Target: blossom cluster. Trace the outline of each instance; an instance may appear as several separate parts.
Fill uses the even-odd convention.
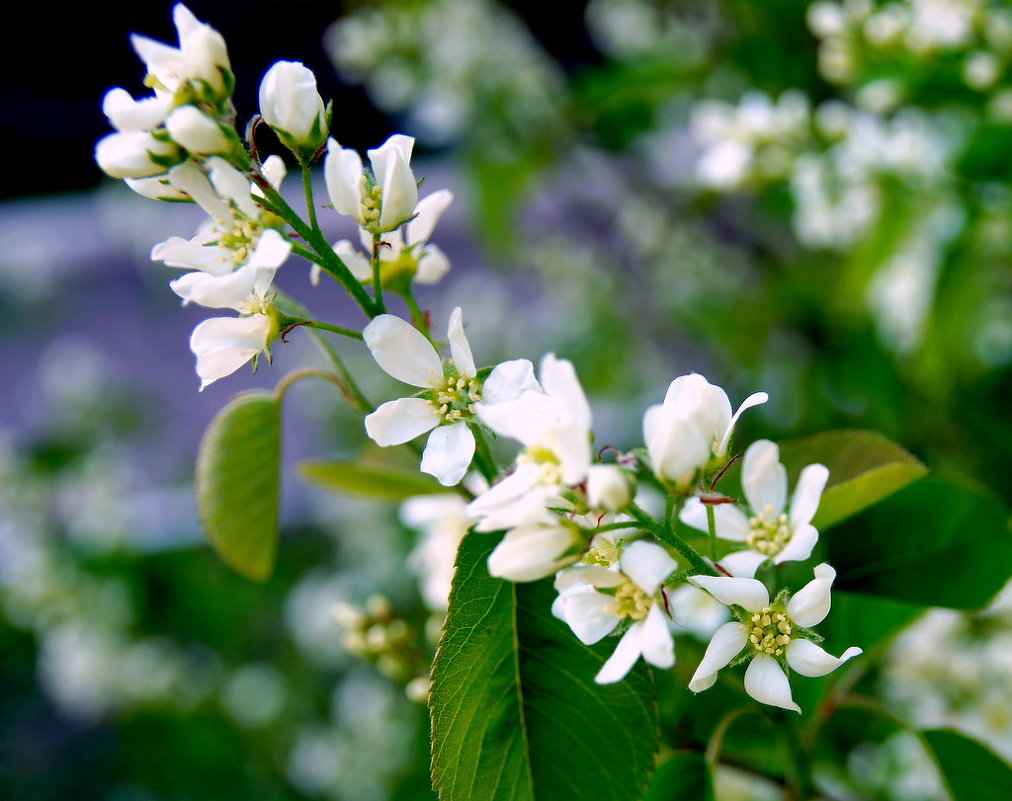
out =
[[[768,400],[765,392],[750,395],[733,414],[726,392],[695,373],[672,380],[663,402],[647,409],[643,419],[644,445],[605,463],[592,454],[592,412],[571,363],[549,354],[543,360],[535,380],[529,362],[506,363],[516,378],[508,397],[485,397],[478,383],[469,417],[476,431],[482,428],[521,444],[513,465],[490,488],[481,487],[466,507],[456,495],[413,500],[406,509],[405,521],[426,531],[420,551],[431,570],[442,564],[438,587],[423,574],[425,595],[434,609],[445,609],[449,585],[446,570],[464,533],[506,532],[487,560],[489,574],[512,582],[553,577],[558,596],[551,609],[585,645],[616,636],[616,647],[595,678],[600,684],[621,681],[640,657],[657,668],[671,668],[675,662],[673,633],[680,629],[712,635],[711,642],[688,687],[697,693],[710,687],[723,666],[749,661],[744,689],[760,702],[794,710],[787,672],[821,677],[862,651],[850,647],[838,659],[822,649],[813,628],[828,615],[835,570],[825,562],[814,567],[814,579],[795,594],[784,590],[772,595],[757,573],[776,581],[775,565],[810,559],[819,535],[812,523],[829,475],[823,464],[804,467],[791,494],[777,445],[765,439],[752,443],[741,458],[742,499],[727,497],[712,488],[731,462],[730,441],[741,412]],[[646,513],[636,501],[662,492],[685,529],[706,532],[721,543],[722,557],[713,560],[696,553],[687,537]],[[684,594],[707,592],[706,604]],[[471,443],[457,464],[470,463]]]
[[[183,4],[172,10],[179,40],[177,48],[134,35],[131,43],[147,69],[146,85],[153,87],[154,95],[137,101],[118,86],[106,94],[102,108],[116,130],[96,145],[96,162],[110,176],[123,179],[137,193],[153,199],[196,203],[208,216],[192,238],[174,236],[153,246],[151,259],[188,271],[169,285],[185,304],[237,311],[239,316],[210,318],[196,326],[190,340],[202,389],[252,360],[255,370],[261,354],[271,361],[271,344],[293,326],[316,323],[284,313],[273,285],[275,273],[296,251],[313,261],[313,280],[317,282],[321,266],[360,284],[379,278],[384,287],[408,292],[413,281],[435,283],[450,269],[444,253],[426,242],[453,196],[445,189],[418,200],[418,186],[410,166],[413,138],[397,134],[370,152],[368,169],[356,151],[342,147],[329,134],[330,111],[319,95],[314,74],[299,62],[277,61],[263,77],[259,90],[260,113],[249,128],[266,122],[306,171],[323,153],[327,192],[334,210],[355,219],[377,271],[346,241],[309,252],[292,243],[290,228],[294,223],[279,192],[287,171],[283,159],[275,154],[261,161],[252,142],[244,142],[236,130],[232,93],[235,85],[224,40],[217,31],[197,19]],[[322,237],[311,207],[312,229]]]
[[[412,560],[423,576],[425,598],[435,609],[444,605],[449,583],[446,554],[465,536],[500,538],[486,561],[489,576],[515,583],[553,578],[559,594],[551,610],[585,645],[616,637],[616,647],[595,678],[600,684],[621,681],[640,658],[662,670],[675,664],[673,625],[696,631],[719,624],[689,686],[696,693],[712,685],[721,667],[748,661],[744,689],[759,701],[795,711],[787,673],[822,676],[861,651],[851,647],[837,659],[822,649],[812,628],[828,615],[835,570],[828,564],[816,565],[813,580],[796,592],[775,588],[780,564],[810,559],[819,535],[812,522],[829,475],[818,463],[802,469],[792,496],[777,445],[764,439],[749,445],[741,459],[742,499],[726,495],[717,487],[735,461],[731,438],[743,411],[767,401],[766,392],[755,392],[734,410],[725,391],[696,373],[677,377],[642,417],[643,447],[594,449],[593,413],[572,362],[548,353],[538,367],[522,357],[484,368],[471,351],[461,306],[448,316],[445,354],[411,292],[414,282],[436,283],[449,269],[445,255],[429,238],[452,197],[445,189],[422,198],[410,163],[415,140],[398,133],[368,153],[369,163],[331,137],[330,116],[310,71],[296,62],[278,62],[263,76],[259,111],[246,142],[235,130],[227,54],[222,36],[177,4],[178,48],[134,37],[156,95],[138,102],[116,88],[106,96],[105,110],[118,132],[99,142],[95,156],[104,170],[149,197],[195,202],[208,216],[193,238],[173,237],[154,246],[152,259],[187,271],[169,285],[185,303],[236,311],[239,316],[210,318],[196,326],[190,341],[203,387],[270,353],[270,344],[296,326],[309,326],[363,341],[381,370],[414,389],[408,396],[388,401],[364,414],[364,432],[383,448],[427,437],[419,468],[461,496],[404,509],[404,520],[430,532]],[[370,320],[361,331],[307,318],[273,286],[275,274],[294,252],[312,262],[314,284],[326,273],[344,286]],[[286,167],[278,155],[261,161],[254,133],[262,120],[300,164],[309,208],[307,224],[280,195]],[[364,253],[347,240],[330,245],[317,222],[309,169],[321,157],[331,207],[357,224]],[[387,615],[353,620],[355,650],[388,663],[405,645],[406,632],[391,631]],[[500,468],[488,435],[519,443],[511,463]],[[386,310],[384,290],[403,296],[412,322]],[[662,516],[646,512],[651,493],[664,499]],[[705,555],[693,546],[696,538],[710,543]],[[715,617],[705,606],[726,608]]]

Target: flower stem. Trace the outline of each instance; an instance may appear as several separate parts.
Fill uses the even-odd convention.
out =
[[[673,531],[656,520],[632,502],[626,509],[642,528],[673,548],[694,568],[696,573],[702,573],[708,575],[718,575],[716,571],[687,543]]]
[[[344,388],[340,379],[336,374],[321,370],[310,368],[305,368],[288,373],[278,384],[275,389],[275,396],[279,402],[282,400],[290,387],[299,381],[306,378],[315,377],[324,379],[334,384],[344,393]]]
[[[469,427],[474,435],[476,447],[474,459],[476,465],[483,476],[491,485],[498,473],[498,470],[488,442],[483,432],[479,426],[473,423],[468,423]]]
[[[374,303],[377,315],[386,311],[382,295],[381,272],[381,264],[379,256],[382,245],[382,234],[373,233],[372,256],[372,272]]]
[[[317,321],[310,321],[304,324],[308,327],[329,331],[340,334],[344,336],[359,340],[363,340],[363,336],[360,332],[345,328]]]
[[[371,318],[377,315],[372,299],[341,259],[336,254],[321,232],[308,226],[291,207],[269,181],[257,171],[252,171],[249,176],[259,186],[272,210],[284,219],[312,248],[321,259],[315,262],[333,276],[345,287],[366,314]]]
[[[417,328],[431,341],[431,333],[424,313],[418,305],[410,286],[403,296],[411,314],[413,320]]]
[[[704,504],[706,509],[709,536],[710,558],[715,564],[717,560],[716,552],[717,548],[716,536],[715,513],[713,506],[710,504]]]
[[[308,165],[303,165],[301,169],[304,192],[309,219],[312,230],[317,233],[321,233],[317,220],[313,193],[312,180],[312,171]]]

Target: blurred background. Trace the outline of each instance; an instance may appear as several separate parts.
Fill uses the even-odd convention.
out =
[[[1012,10],[1003,0],[794,0],[687,2],[608,0],[545,3],[472,0],[229,3],[193,0],[190,9],[225,35],[236,77],[239,123],[254,115],[259,78],[276,59],[300,60],[315,70],[324,99],[334,98],[333,134],[345,147],[372,148],[395,130],[418,137],[414,173],[427,178],[422,193],[450,186],[457,199],[433,236],[453,265],[442,285],[418,292],[438,327],[461,304],[479,363],[553,352],[574,360],[594,405],[600,444],[639,445],[642,410],[661,399],[670,378],[696,369],[727,389],[734,402],[761,388],[772,400],[747,416],[741,438],[791,438],[831,428],[873,428],[902,444],[936,472],[960,475],[1012,500],[1012,372]],[[33,25],[7,28],[0,80],[4,173],[0,219],[0,784],[4,799],[328,799],[428,799],[427,717],[405,685],[425,667],[433,625],[407,558],[420,536],[399,522],[397,507],[332,495],[298,482],[291,467],[303,457],[354,456],[363,446],[362,421],[323,385],[298,385],[286,407],[283,537],[278,573],[262,586],[233,575],[206,546],[191,499],[193,461],[204,426],[233,393],[252,386],[273,387],[287,370],[321,360],[311,341],[296,331],[255,377],[241,371],[200,393],[186,339],[204,312],[181,308],[166,284],[175,271],[147,260],[151,245],[173,234],[189,236],[201,218],[194,208],[141,199],[94,167],[93,143],[110,129],[99,108],[105,90],[118,85],[139,96],[144,69],[129,47],[130,31],[175,43],[168,1],[129,6],[78,5],[55,14],[38,4]],[[865,679],[893,709],[922,725],[955,725],[1012,758],[1012,595],[1007,591],[984,611],[897,616],[891,648]],[[818,776],[838,799],[929,799],[946,797],[912,739],[876,727],[857,748],[829,743]],[[331,323],[358,326],[355,308],[330,288],[311,288],[307,265],[293,258],[277,283]],[[398,632],[391,653],[352,642],[332,612],[337,601]],[[363,350],[340,342],[341,350],[372,397],[397,397]],[[722,799],[779,797],[730,773],[722,779]],[[672,748],[694,744],[669,718],[663,734]],[[320,217],[334,239],[353,233],[334,214]]]

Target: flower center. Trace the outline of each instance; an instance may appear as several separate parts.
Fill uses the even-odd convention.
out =
[[[614,596],[614,601],[606,610],[621,618],[630,618],[634,620],[641,620],[646,617],[654,600],[637,585],[631,581],[627,581],[618,587]]]
[[[535,444],[524,448],[517,457],[517,464],[528,464],[535,465],[539,471],[537,478],[538,483],[546,485],[557,485],[563,483],[563,475],[561,461],[554,451],[544,446]]]
[[[618,544],[602,537],[597,538],[601,541],[588,550],[583,559],[584,562],[593,565],[599,565],[605,567],[609,567],[617,562],[620,557],[620,549]]]
[[[255,293],[249,296],[238,310],[242,314],[250,315],[255,314],[262,314],[267,315],[274,299],[276,293],[259,294]]]
[[[455,423],[474,416],[474,404],[481,399],[480,385],[475,379],[462,376],[449,376],[444,378],[442,382],[434,385],[436,399],[428,399],[428,403],[437,409],[438,413],[446,423]]]
[[[751,629],[749,635],[749,639],[757,652],[778,657],[791,640],[792,624],[791,620],[783,613],[768,606],[751,615]]]
[[[382,187],[378,183],[370,186],[365,174],[361,179],[362,186],[361,197],[361,211],[363,222],[363,227],[372,230],[378,225],[378,221],[382,204]]]
[[[755,551],[766,556],[774,556],[780,553],[790,540],[792,535],[792,531],[786,514],[775,515],[772,507],[768,505],[749,520],[750,531],[747,536],[747,541],[750,548]]]
[[[261,234],[260,226],[249,220],[235,217],[230,226],[216,227],[220,234],[217,241],[218,246],[231,251],[233,261],[236,267],[245,264],[252,255]]]

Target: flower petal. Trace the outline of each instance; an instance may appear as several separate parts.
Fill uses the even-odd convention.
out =
[[[327,144],[328,151],[324,166],[326,186],[331,202],[338,213],[351,216],[362,224],[362,190],[363,168],[361,157],[352,149],[343,149],[332,137]]]
[[[662,546],[641,540],[628,544],[623,550],[620,561],[621,571],[648,595],[654,595],[661,583],[677,568],[677,563]]]
[[[436,409],[424,399],[416,398],[403,398],[382,404],[377,410],[365,417],[365,425],[368,436],[382,447],[403,444],[436,427],[440,419]]]
[[[335,252],[342,260],[358,281],[371,281],[372,277],[371,266],[369,260],[359,253],[359,252],[350,241],[345,239],[339,241],[334,244],[333,248]]]
[[[226,275],[234,269],[234,263],[231,253],[226,249],[203,244],[175,236],[153,246],[150,256],[152,261],[162,261],[168,266],[199,271],[212,275]]]
[[[461,481],[471,463],[475,448],[475,439],[467,424],[462,422],[446,426],[440,426],[431,432],[421,460],[420,471],[434,476],[445,486],[453,486]]]
[[[247,267],[222,275],[213,275],[203,272],[190,272],[170,282],[169,287],[186,302],[194,302],[209,308],[230,308],[240,312],[252,293],[260,277],[260,271]]]
[[[753,512],[779,515],[785,509],[787,492],[787,477],[786,468],[779,462],[779,446],[768,440],[759,440],[750,445],[745,452],[742,465],[741,481],[744,493]]]
[[[720,602],[728,605],[735,604],[741,606],[749,612],[755,612],[770,604],[769,594],[766,588],[760,581],[750,578],[720,577],[697,575],[688,579],[691,583],[704,589]]]
[[[257,314],[249,317],[229,318],[212,318],[205,320],[196,326],[190,338],[190,348],[197,358],[196,371],[202,381],[200,390],[217,380],[234,372],[264,348],[271,326],[271,321],[264,315]]]
[[[823,676],[831,672],[848,660],[864,652],[857,647],[849,648],[838,658],[832,656],[814,642],[803,639],[792,639],[786,650],[786,656],[787,662],[791,669],[800,674],[807,677],[816,677]]]
[[[813,464],[805,467],[801,472],[791,501],[790,516],[790,524],[795,528],[810,523],[818,508],[829,474],[828,468],[820,464]]]
[[[417,216],[406,225],[406,242],[409,246],[428,241],[434,228],[441,216],[454,199],[451,191],[447,189],[442,189],[427,196],[418,202],[415,211]]]
[[[768,399],[768,394],[764,392],[757,392],[747,397],[731,418],[717,448],[716,455],[721,457],[726,453],[735,426],[738,419],[745,410],[754,406],[766,403]]]
[[[717,673],[731,661],[745,646],[748,641],[748,634],[743,625],[735,620],[724,624],[717,629],[712,638],[701,661],[688,685],[691,691],[698,693],[712,686],[716,680]]]
[[[255,219],[259,216],[260,210],[252,196],[252,185],[247,175],[237,169],[222,157],[214,156],[206,160],[206,165],[209,169],[210,180],[219,195],[232,201],[244,215],[251,219]]]
[[[788,561],[804,561],[810,557],[818,538],[818,531],[812,526],[806,524],[794,529],[790,540],[780,553],[775,556],[773,560],[776,565]]]
[[[417,183],[407,161],[398,153],[394,153],[387,164],[385,173],[377,173],[377,179],[382,185],[382,198],[380,208],[379,227],[384,230],[392,230],[404,222],[412,218],[418,200]]]
[[[567,360],[558,359],[551,353],[545,355],[542,360],[540,370],[541,383],[546,393],[561,402],[562,408],[567,412],[567,417],[575,424],[589,430],[591,423],[591,412],[590,407],[571,362]]]
[[[578,553],[574,553],[577,542],[577,534],[568,527],[552,523],[548,524],[535,523],[516,527],[510,530],[489,556],[487,562],[488,569],[491,576],[517,582],[531,581],[547,577],[580,558]]]
[[[375,317],[362,332],[365,342],[380,367],[391,376],[409,384],[420,387],[432,387],[443,380],[443,371],[440,359],[430,342],[416,329],[405,321],[393,315],[385,314]]]
[[[746,541],[749,530],[748,522],[745,515],[737,505],[728,503],[714,505],[715,528],[717,537],[726,540],[740,542]],[[704,532],[708,532],[709,528],[706,507],[698,498],[692,497],[687,502],[680,513],[679,518],[683,523]]]
[[[818,624],[825,618],[831,608],[831,588],[837,572],[830,565],[823,563],[814,568],[815,578],[790,598],[787,607],[787,614],[798,624],[807,628]]]
[[[595,677],[595,682],[599,684],[608,684],[617,682],[624,678],[640,656],[642,652],[641,639],[644,622],[639,620],[627,630],[619,641],[613,654],[605,663]]]
[[[753,578],[758,568],[768,557],[762,554],[749,550],[743,550],[729,553],[720,560],[720,565],[734,577],[745,578]]]
[[[752,660],[747,669],[744,678],[744,686],[747,693],[752,697],[762,703],[794,711],[801,713],[800,707],[793,701],[788,678],[779,664],[773,657],[763,654],[757,654]]]
[[[615,602],[614,598],[591,589],[575,588],[560,598],[564,619],[583,644],[590,645],[596,643],[615,629],[620,620],[613,611]]]
[[[450,262],[445,253],[435,244],[424,245],[418,257],[417,271],[414,279],[416,283],[429,285],[438,283],[448,272],[450,268]]]
[[[674,644],[668,622],[660,607],[655,603],[650,609],[646,617],[643,621],[643,626],[640,636],[640,645],[644,660],[657,667],[664,669],[672,667],[675,663]]]
[[[518,399],[526,391],[540,392],[541,388],[534,376],[533,364],[528,359],[517,359],[500,363],[491,372],[486,379],[482,388],[482,403],[492,404]]]
[[[168,179],[170,184],[188,195],[214,220],[223,223],[232,219],[232,214],[227,203],[221,199],[202,170],[190,159],[170,169]]]
[[[458,306],[451,312],[448,329],[448,338],[452,357],[457,368],[462,376],[473,377],[477,374],[471,349],[463,328],[462,309]]]

